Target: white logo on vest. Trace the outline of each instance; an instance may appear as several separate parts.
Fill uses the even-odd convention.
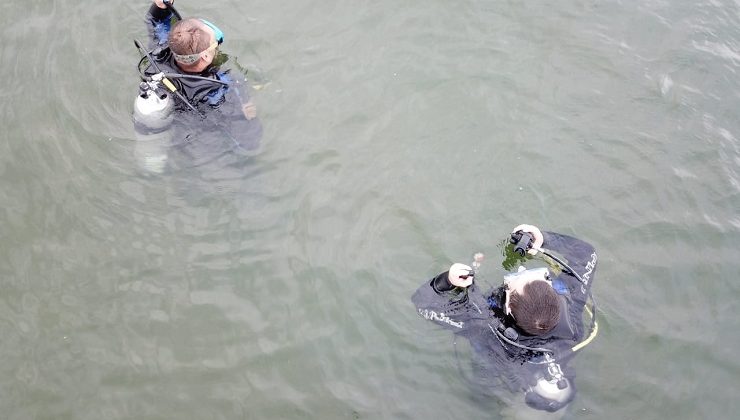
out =
[[[448,324],[457,328],[463,328],[464,322],[461,321],[457,322],[452,320],[447,316],[443,313],[437,313],[433,311],[425,309],[418,309],[419,314],[426,319],[440,322]]]

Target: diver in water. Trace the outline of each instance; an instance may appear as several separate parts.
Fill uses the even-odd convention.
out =
[[[138,65],[142,80],[139,95],[135,103],[134,118],[139,139],[158,139],[156,156],[143,156],[161,167],[166,159],[165,143],[174,140],[183,144],[191,144],[206,138],[219,141],[233,150],[252,151],[258,147],[262,134],[262,126],[257,118],[257,110],[250,98],[245,75],[238,71],[220,68],[229,58],[218,50],[224,39],[223,32],[213,24],[203,19],[193,18],[182,19],[173,5],[173,0],[153,0],[146,17],[149,28],[149,50],[144,50],[137,40],[136,45],[145,53]],[[144,144],[144,155],[150,154],[151,145]]]
[[[476,270],[465,264],[455,263],[446,271],[426,282],[412,295],[412,300],[421,316],[467,338],[471,344],[477,368],[473,371],[482,386],[503,382],[514,393],[523,393],[524,402],[535,409],[553,412],[565,407],[575,396],[574,373],[566,364],[575,354],[593,339],[597,331],[591,288],[597,262],[597,255],[592,245],[572,237],[550,232],[541,232],[539,228],[529,225],[518,225],[511,235],[515,259],[522,261],[540,254],[548,266],[528,269],[522,266],[516,272],[505,275],[503,284],[483,293],[474,282]],[[584,308],[591,314],[590,329],[587,338],[583,321]],[[473,267],[479,266],[483,254],[476,254]],[[590,297],[592,305],[586,307]]]

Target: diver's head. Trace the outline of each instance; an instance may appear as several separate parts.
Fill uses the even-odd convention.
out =
[[[549,277],[549,271],[545,268],[540,269],[522,270],[516,273],[505,276],[506,297],[505,308],[507,313],[513,317],[518,327],[528,334],[536,336],[545,334],[553,329],[558,323],[560,316],[560,303],[556,292],[552,287]]]
[[[200,19],[194,18],[189,18],[178,21],[170,31],[168,42],[177,64],[183,71],[193,73],[199,73],[206,69],[213,61],[217,53],[217,47],[223,39],[223,36],[218,28]]]

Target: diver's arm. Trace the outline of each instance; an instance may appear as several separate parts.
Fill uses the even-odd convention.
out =
[[[160,7],[154,0],[149,9],[148,13],[148,17],[159,21],[163,21],[167,19],[171,16],[172,12],[166,7]]]
[[[243,116],[248,120],[256,119],[257,113],[256,106],[250,97],[249,86],[246,76],[242,72],[237,69],[231,67],[224,70],[220,70],[216,72],[216,78],[222,81],[228,82],[228,90],[235,95],[239,103],[239,107]]]
[[[257,115],[257,111],[256,106],[250,97],[246,77],[240,75],[240,77],[233,82],[232,85],[239,100],[242,112],[247,120],[253,120]]]
[[[567,265],[562,267],[569,278],[581,285],[577,289],[571,286],[571,291],[579,290],[582,297],[587,296],[595,271],[598,257],[593,246],[586,242],[573,237],[552,232],[543,232],[537,226],[522,224],[514,228],[512,233],[523,232],[530,234],[533,241],[529,246],[527,252],[533,255],[541,253],[553,259],[555,264],[562,265],[561,262]],[[570,275],[568,268],[572,269],[578,276]]]
[[[434,291],[438,294],[448,291],[452,290],[455,286],[450,283],[448,279],[449,275],[449,270],[439,274],[435,277],[431,281],[430,285]]]
[[[468,327],[469,314],[464,310],[459,310],[466,305],[462,302],[456,308],[455,301],[462,297],[449,292],[455,288],[448,280],[448,272],[446,271],[436,276],[430,280],[425,281],[417,290],[414,294],[411,299],[416,307],[417,311],[422,317],[457,333],[464,332]],[[454,307],[456,310],[449,312]]]
[[[445,292],[452,290],[454,287],[447,278],[448,276],[448,271],[445,271],[428,280],[419,287],[412,297],[412,301],[418,309],[423,308],[431,308],[439,306],[448,301],[448,297],[441,295]]]
[[[173,15],[171,9],[159,7],[154,0],[146,13],[146,18],[148,27],[150,46],[165,45],[167,41],[170,29],[170,22]]]
[[[552,232],[543,232],[544,241],[543,242],[542,249],[553,251],[561,256],[565,258],[565,262],[582,277],[585,282],[590,286],[590,282],[593,278],[594,273],[598,259],[595,249],[592,245],[582,240],[573,237]]]

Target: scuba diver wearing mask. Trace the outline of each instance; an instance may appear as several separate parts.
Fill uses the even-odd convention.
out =
[[[182,19],[172,4],[173,0],[152,0],[147,16],[149,38],[148,51],[136,40],[135,45],[144,53],[138,67],[142,80],[134,107],[134,119],[139,140],[159,139],[160,150],[175,137],[189,141],[195,131],[198,138],[205,133],[215,133],[231,149],[250,151],[257,148],[262,135],[262,125],[256,117],[256,108],[249,96],[246,77],[230,69],[222,70],[221,65],[229,58],[217,50],[224,40],[223,32],[213,24],[203,19],[190,18]],[[166,151],[164,156],[154,157],[154,161],[164,165],[158,159],[166,160]]]
[[[592,245],[572,237],[550,232],[541,232],[539,228],[529,225],[518,225],[509,238],[514,252],[522,258],[541,254],[549,266],[529,269],[520,266],[517,272],[504,276],[504,284],[483,293],[474,282],[476,271],[469,266],[458,263],[423,284],[411,298],[420,315],[468,339],[473,349],[474,361],[482,367],[473,370],[481,386],[503,382],[512,392],[523,394],[525,404],[539,410],[554,412],[566,406],[575,396],[574,371],[565,365],[574,355],[594,338],[598,330],[595,320],[595,308],[590,290],[597,262],[597,255]],[[584,308],[590,315],[590,330],[587,337],[583,321]],[[477,254],[473,266],[478,267],[483,255]],[[591,306],[586,306],[590,297]],[[563,259],[552,253],[557,252]]]

